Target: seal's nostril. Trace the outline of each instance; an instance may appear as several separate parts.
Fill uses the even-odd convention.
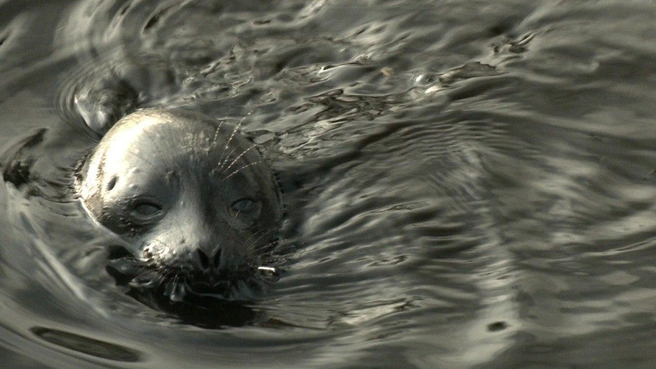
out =
[[[207,269],[209,266],[209,259],[207,255],[202,250],[198,249],[196,251],[198,261],[200,265],[203,269]]]
[[[219,248],[215,253],[214,257],[213,258],[213,266],[218,269],[220,265],[221,257],[221,253],[222,249]]]
[[[113,245],[108,247],[108,254],[107,258],[110,260],[114,260],[126,257],[129,257],[134,256],[131,252],[126,249],[125,247],[116,245]]]

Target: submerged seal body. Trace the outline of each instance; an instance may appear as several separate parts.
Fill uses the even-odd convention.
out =
[[[266,264],[266,254],[275,244],[282,215],[281,197],[274,175],[255,146],[237,132],[239,128],[196,113],[178,110],[147,109],[134,112],[120,119],[102,138],[97,146],[80,165],[76,177],[79,195],[88,212],[102,225],[122,237],[130,247],[113,266],[114,273],[124,274],[131,285],[158,286],[165,289],[171,298],[193,294],[220,294],[227,297]]]

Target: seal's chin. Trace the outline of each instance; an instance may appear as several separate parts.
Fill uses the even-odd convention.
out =
[[[262,295],[270,284],[278,280],[280,271],[270,263],[266,265],[243,265],[233,266],[229,269],[219,270],[211,268],[200,269],[187,264],[179,265],[164,265],[151,261],[145,261],[130,254],[121,247],[111,249],[108,259],[106,270],[115,280],[117,285],[128,288],[127,293],[150,305],[154,301],[159,301],[163,298],[172,302],[183,302],[196,304],[203,300],[244,301],[251,301]]]

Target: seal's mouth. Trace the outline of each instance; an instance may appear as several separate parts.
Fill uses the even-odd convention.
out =
[[[268,286],[279,279],[282,270],[276,264],[276,259],[270,255],[260,258],[263,263],[233,266],[229,269],[220,270],[212,267],[200,268],[186,264],[180,265],[166,265],[155,262],[151,259],[145,260],[136,257],[124,248],[120,246],[111,246],[109,254],[106,270],[115,280],[117,285],[128,288],[127,293],[141,300],[148,300],[165,298],[173,302],[194,302],[200,299],[212,299],[228,301],[247,301],[252,300],[263,293]]]

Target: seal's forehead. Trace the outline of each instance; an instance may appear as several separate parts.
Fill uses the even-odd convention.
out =
[[[239,170],[241,167],[261,160],[254,144],[239,135],[237,127],[226,123],[216,121],[199,116],[175,112],[146,110],[129,115],[118,122],[101,141],[95,153],[104,156],[105,170],[110,171],[124,169],[128,163],[132,166],[161,165],[175,163],[211,170],[219,169],[226,175]]]
[[[139,121],[131,121],[121,122],[122,124],[115,126],[102,140],[100,145],[108,154],[120,156],[124,153],[128,153],[132,151],[137,151],[155,145],[162,141],[161,136],[157,129],[152,129],[161,125],[161,121],[153,118],[147,118]]]
[[[164,123],[172,119],[172,115],[166,111],[151,109],[139,110],[123,117],[117,121],[113,127],[109,130],[108,135],[127,128],[138,127],[145,127]]]
[[[162,120],[156,117],[146,116],[141,116],[136,119],[125,119],[121,121],[102,139],[93,156],[93,161],[99,161],[96,165],[102,165],[104,173],[119,174],[136,167],[143,167],[164,161],[172,149],[157,127],[162,125]]]

